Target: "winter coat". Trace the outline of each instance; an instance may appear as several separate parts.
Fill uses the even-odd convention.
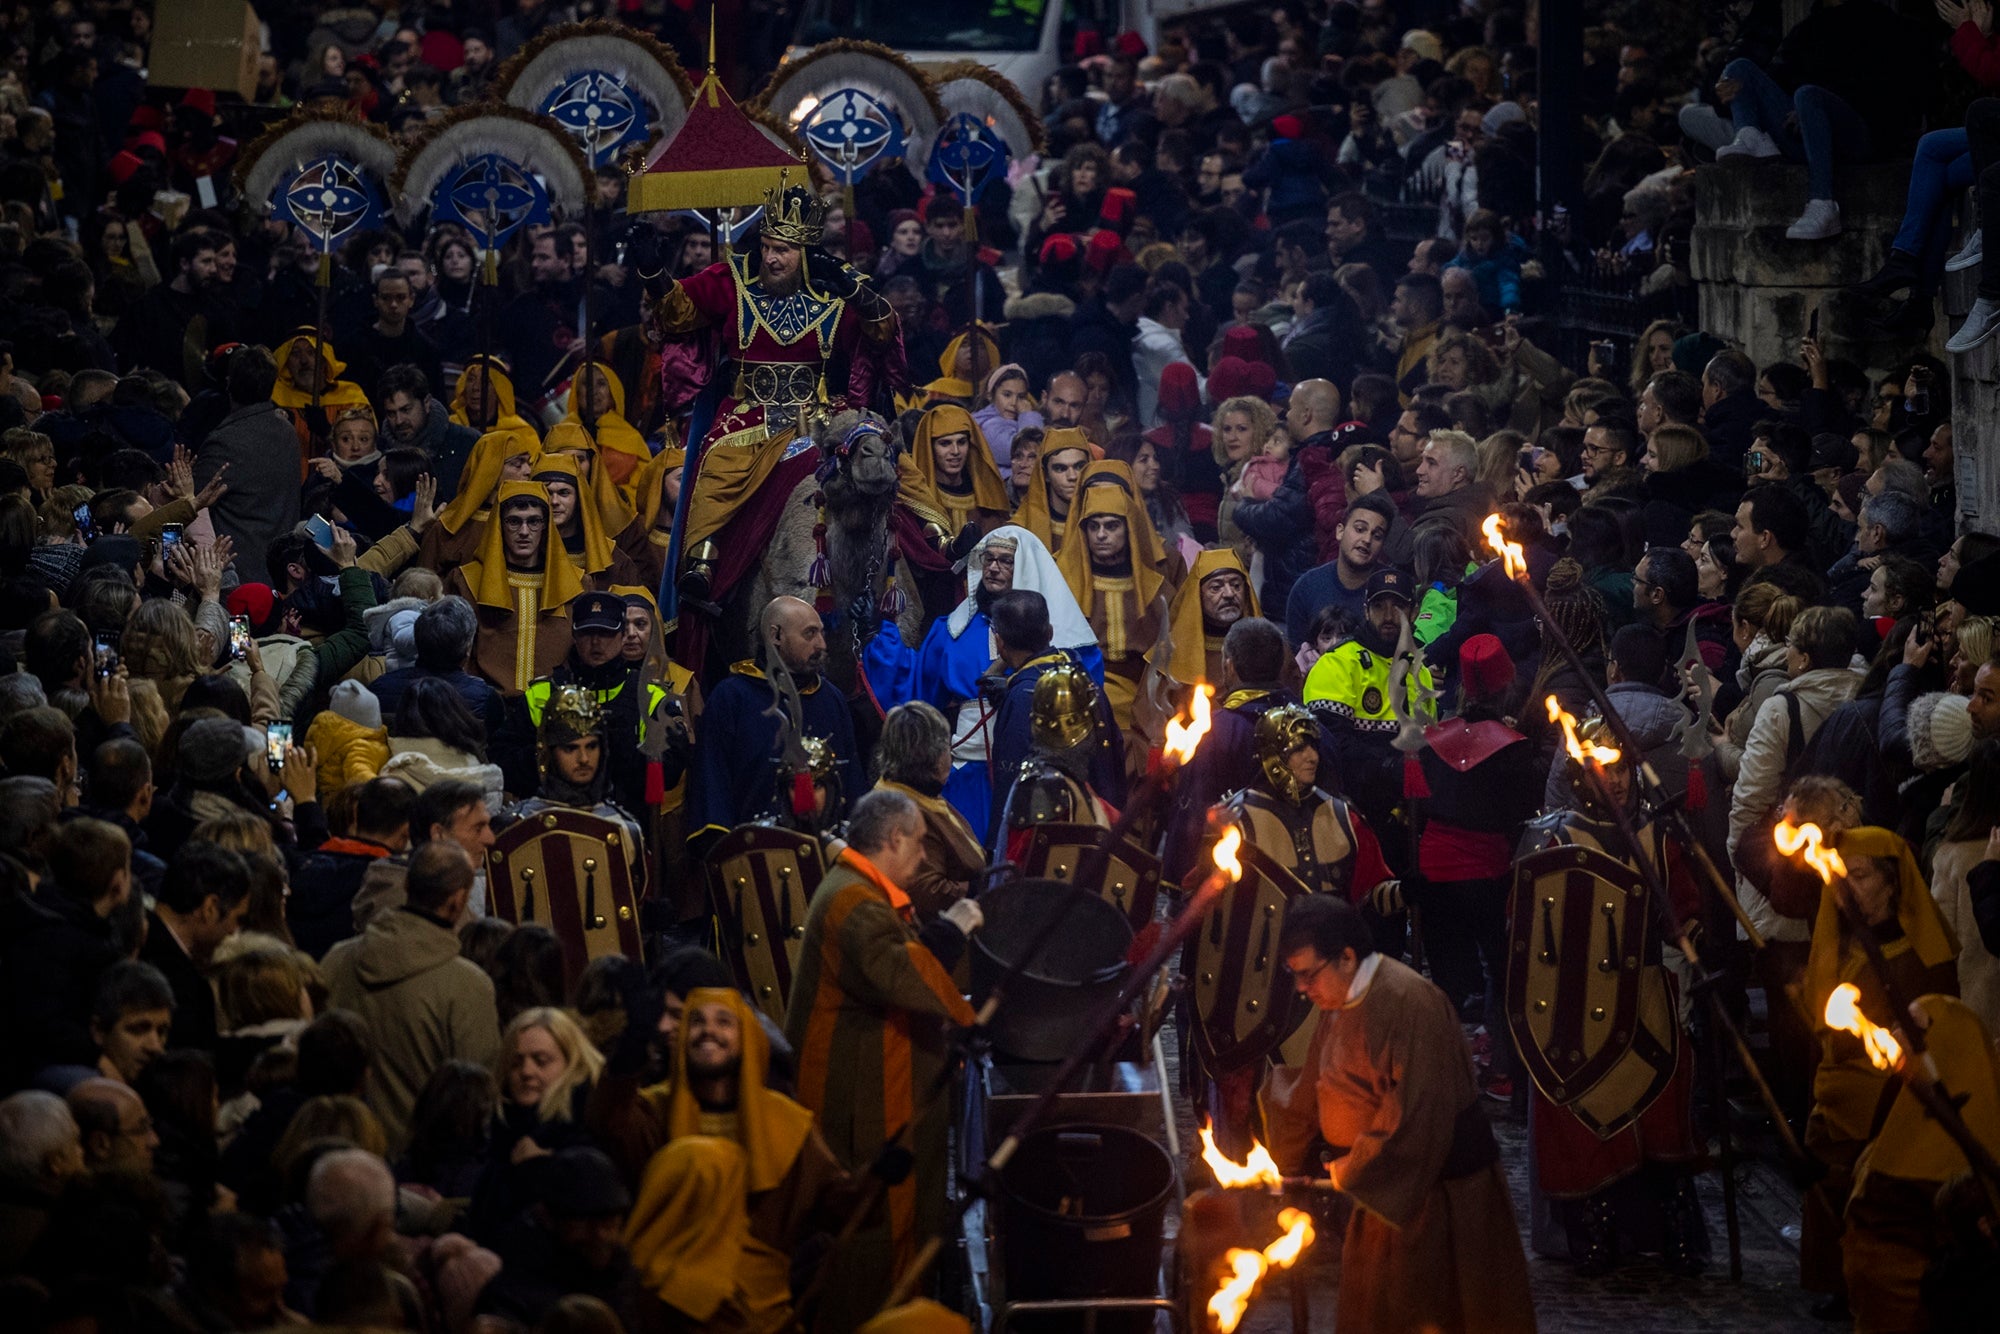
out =
[[[1070,366],[1085,353],[1094,351],[1104,354],[1111,364],[1115,395],[1135,404],[1139,396],[1133,356],[1134,340],[1139,332],[1138,325],[1123,322],[1107,308],[1100,297],[1091,297],[1078,306],[1069,327]]]
[[[1990,1032],[2000,1031],[2000,961],[1989,951],[1982,937],[1975,913],[1968,873],[1986,858],[1985,839],[1941,843],[1932,861],[1929,889],[1940,913],[1960,945],[1957,963],[1960,998],[1977,1012]]]
[[[1474,256],[1462,251],[1446,264],[1445,268],[1459,268],[1471,271],[1478,285],[1481,304],[1487,311],[1501,314],[1521,310],[1520,284],[1523,266],[1532,256],[1525,241],[1517,236],[1509,236],[1499,250],[1483,258]]]
[[[1077,313],[1077,305],[1070,297],[1058,292],[1032,291],[1006,301],[1004,308],[1006,326],[1001,332],[1005,359],[1019,364],[1026,370],[1031,388],[1045,388],[1050,378],[1071,366],[1071,324]]]
[[[1296,444],[1282,481],[1268,500],[1239,499],[1228,517],[1242,534],[1253,540],[1264,557],[1264,581],[1258,592],[1261,606],[1275,610],[1284,609],[1292,584],[1304,572],[1319,563],[1314,512],[1305,471],[1307,458],[1330,452],[1335,433],[1323,432]]]
[[[1733,784],[1739,770],[1743,747],[1763,702],[1789,679],[1787,670],[1788,646],[1782,642],[1774,642],[1760,632],[1744,652],[1737,679],[1745,691],[1742,701],[1725,719],[1725,735],[1715,743],[1715,756],[1721,775]]]
[[[1683,705],[1651,686],[1633,682],[1617,682],[1606,687],[1606,696],[1670,795],[1685,791],[1687,784],[1687,760],[1679,754],[1677,727],[1687,716]],[[1551,808],[1568,805],[1569,791],[1566,779],[1567,755],[1558,754],[1545,782],[1544,801]]]
[[[299,441],[288,416],[269,401],[235,408],[198,447],[194,463],[196,486],[205,486],[226,464],[228,490],[208,511],[218,533],[230,537],[235,547],[234,567],[241,582],[260,582],[267,579],[266,547],[291,532],[300,520]]]
[[[1741,839],[1784,799],[1787,782],[1786,761],[1792,728],[1784,695],[1796,698],[1800,725],[1805,730],[1798,753],[1834,710],[1852,698],[1859,683],[1858,675],[1845,667],[1807,670],[1797,676],[1763,702],[1745,739],[1731,803],[1727,846],[1733,859]],[[1777,915],[1762,892],[1739,875],[1738,895],[1756,928],[1768,938],[1795,941],[1809,940],[1810,923]]]
[[[1192,365],[1178,330],[1167,327],[1148,317],[1140,317],[1131,344],[1129,358],[1137,376],[1137,394],[1138,418],[1141,426],[1149,428],[1158,424],[1159,383],[1165,369],[1176,361]],[[1202,387],[1203,377],[1196,373],[1198,389]]]
[[[91,1009],[101,974],[121,957],[110,924],[88,905],[45,880],[34,895],[0,895],[0,953],[10,1040],[7,1055],[0,1058],[10,1088],[21,1088],[35,1071],[56,1064],[95,1066],[98,1052],[90,1030]]]
[[[499,808],[503,788],[502,771],[498,765],[487,763],[466,752],[458,750],[435,738],[391,736],[387,740],[388,758],[380,769],[380,776],[399,778],[419,792],[440,781],[456,780],[474,783],[485,791],[491,808]]]
[[[280,633],[259,638],[257,643],[266,678],[275,686],[277,700],[273,719],[281,721],[292,721],[301,703],[311,692],[317,679],[317,655],[311,642],[299,637]],[[253,698],[253,721],[257,720],[254,679],[246,662],[239,660],[230,663],[226,673]]]
[[[500,1044],[493,982],[478,965],[460,956],[457,934],[428,916],[406,909],[378,917],[363,934],[334,947],[323,962],[331,1007],[353,1011],[368,1028],[371,1048],[370,1097],[395,1152],[402,1148],[417,1095],[444,1060],[458,1059],[489,1067],[497,1060]]]
[[[329,795],[343,787],[366,782],[375,777],[390,755],[385,727],[365,727],[331,711],[323,711],[315,717],[306,734],[306,743],[315,750],[317,757],[317,774],[320,791]]]
[[[287,925],[298,948],[318,959],[326,956],[333,947],[353,935],[352,904],[369,865],[390,853],[385,846],[357,838],[337,837],[328,839],[312,852],[297,859],[291,875],[291,891],[286,904]]]
[[[1641,485],[1640,503],[1647,546],[1680,546],[1687,538],[1694,516],[1701,511],[1712,509],[1733,513],[1744,491],[1740,475],[1709,458],[1681,469],[1646,474]]]

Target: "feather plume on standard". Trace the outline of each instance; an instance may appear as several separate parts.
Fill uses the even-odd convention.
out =
[[[450,176],[480,158],[498,158],[541,180],[550,205],[579,217],[585,208],[591,171],[578,143],[549,118],[500,103],[474,103],[432,122],[406,147],[389,182],[397,218],[409,224],[432,205],[435,192]]]
[[[496,72],[492,95],[513,107],[552,116],[576,137],[593,163],[601,165],[615,158],[627,146],[671,139],[684,122],[696,89],[672,49],[643,31],[610,21],[594,20],[551,27],[519,50]],[[643,105],[630,105],[635,96]]]
[[[751,110],[768,110],[790,125],[796,111],[809,96],[816,101],[839,89],[859,88],[882,97],[894,105],[912,142],[925,141],[934,136],[945,111],[925,74],[897,52],[876,42],[843,39],[818,45],[801,58],[779,67],[749,105]]]
[[[236,188],[250,208],[270,212],[276,191],[306,166],[330,158],[337,159],[372,177],[375,184],[385,190],[396,166],[397,146],[386,130],[364,119],[344,103],[330,98],[300,105],[242,148],[234,172]]]
[[[1044,150],[1046,140],[1042,121],[1011,81],[986,66],[964,60],[941,68],[930,76],[945,117],[966,113],[979,119],[1004,140],[1016,161]],[[920,144],[913,144],[913,158],[919,148],[926,158],[936,142],[934,134]]]

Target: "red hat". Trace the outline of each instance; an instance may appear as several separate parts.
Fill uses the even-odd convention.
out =
[[[142,104],[133,111],[128,123],[132,131],[163,129],[165,125],[165,115],[159,107],[148,104]]]
[[[1238,356],[1225,354],[1219,357],[1212,366],[1207,383],[1207,394],[1212,405],[1247,393],[1247,377],[1248,363]]]
[[[1104,225],[1118,229],[1122,233],[1129,228],[1136,212],[1137,196],[1131,189],[1123,187],[1111,187],[1106,190],[1100,208],[1099,218]]]
[[[923,222],[922,216],[915,210],[911,209],[896,209],[889,212],[886,219],[888,228],[891,235],[904,222],[908,221]]]
[[[164,158],[167,152],[167,144],[163,135],[153,130],[144,130],[129,136],[126,147],[136,152],[140,149],[150,149]]]
[[[1492,700],[1501,697],[1512,685],[1516,672],[1515,664],[1498,638],[1490,634],[1479,634],[1467,639],[1460,649],[1461,682],[1466,698],[1472,700]]]
[[[1270,125],[1272,132],[1280,138],[1295,140],[1304,137],[1305,125],[1300,117],[1290,114],[1282,114],[1272,118]]]
[[[216,97],[212,90],[200,88],[190,88],[185,93],[180,103],[181,107],[197,110],[206,115],[213,116],[216,110]]]
[[[1135,58],[1141,58],[1148,54],[1148,47],[1142,36],[1135,31],[1125,31],[1118,34],[1114,40],[1113,47],[1120,54]]]
[[[1263,345],[1255,329],[1240,324],[1224,331],[1220,355],[1237,357],[1247,362],[1262,361],[1266,359]]]
[[[224,603],[229,614],[246,616],[253,627],[265,624],[271,615],[275,602],[274,590],[270,585],[262,583],[245,583],[230,592]]]
[[[110,158],[106,165],[107,173],[116,185],[122,185],[128,180],[144,165],[141,159],[132,152],[122,150]]]
[[[858,255],[872,255],[877,248],[872,231],[863,220],[857,218],[848,220],[846,231],[849,258]]]
[[[463,65],[463,43],[456,35],[439,30],[432,30],[424,34],[420,40],[419,47],[420,56],[424,63],[444,73],[450,73]]]
[[[1201,397],[1196,372],[1192,365],[1184,361],[1173,361],[1164,368],[1158,382],[1158,413],[1161,418],[1171,421],[1194,421],[1201,413]]]
[[[1082,29],[1076,33],[1073,46],[1073,60],[1079,62],[1103,54],[1104,44],[1102,34],[1092,29]]]
[[[1269,401],[1276,391],[1278,383],[1275,370],[1265,362],[1259,361],[1245,362],[1243,393]]]
[[[1070,233],[1058,232],[1047,237],[1038,255],[1038,261],[1042,266],[1071,264],[1079,258],[1081,250],[1074,235]]]
[[[1085,252],[1085,263],[1095,271],[1101,274],[1122,263],[1129,262],[1130,256],[1119,234],[1110,230],[1100,230],[1091,236]]]

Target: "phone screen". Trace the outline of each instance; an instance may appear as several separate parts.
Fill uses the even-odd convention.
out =
[[[160,539],[163,556],[172,551],[180,544],[183,534],[182,525],[170,524],[163,527],[160,532]]]
[[[274,772],[281,768],[292,740],[292,724],[285,722],[272,722],[267,725],[267,762]]]
[[[312,515],[306,519],[308,534],[318,546],[330,550],[333,545],[333,529],[329,521],[322,516]]]
[[[250,624],[247,616],[236,616],[231,618],[230,650],[232,658],[241,659],[245,656],[251,640]]]
[[[117,649],[119,638],[115,633],[107,631],[98,631],[94,637],[93,661],[97,675],[101,678],[108,678],[116,672],[118,664]]]
[[[73,523],[87,542],[95,539],[95,532],[89,504],[86,502],[75,507],[72,512]]]

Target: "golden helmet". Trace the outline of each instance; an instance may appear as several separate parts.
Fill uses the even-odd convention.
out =
[[[830,745],[824,738],[806,736],[801,739],[801,745],[806,757],[808,769],[816,783],[824,785],[836,777],[838,770],[838,761]]]
[[[1095,731],[1097,691],[1087,672],[1077,663],[1066,661],[1047,669],[1036,682],[1031,705],[1031,738],[1036,745],[1048,752],[1066,751],[1089,740]]]
[[[540,732],[543,744],[560,745],[597,733],[604,713],[595,692],[587,687],[575,684],[563,684],[554,686],[545,707]]]
[[[1287,762],[1289,756],[1304,746],[1319,747],[1322,738],[1319,724],[1305,707],[1294,704],[1286,704],[1268,710],[1256,722],[1253,737],[1253,749],[1264,774],[1273,791],[1296,803],[1302,800],[1309,789],[1292,772]]]
[[[826,219],[831,209],[813,191],[803,185],[790,185],[782,180],[779,185],[766,193],[760,232],[764,237],[801,248],[817,246],[823,242]]]
[[[1572,796],[1575,809],[1596,820],[1612,820],[1616,815],[1604,804],[1599,785],[1585,770],[1585,762],[1562,750],[1561,755],[1564,777]],[[1602,747],[1617,750],[1620,740],[1613,728],[1602,715],[1592,714],[1577,724],[1577,735],[1582,746],[1587,750]],[[1594,761],[1601,773],[1629,764],[1622,754],[1620,758],[1610,764]]]

